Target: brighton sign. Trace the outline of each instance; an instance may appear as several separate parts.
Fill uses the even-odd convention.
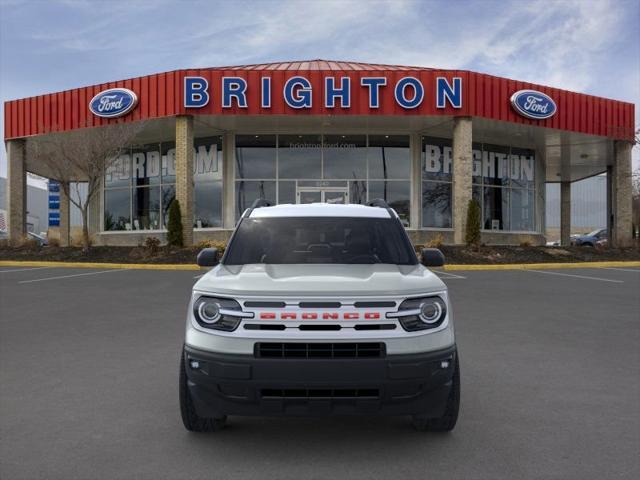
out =
[[[392,83],[384,76],[361,77],[355,86],[350,77],[337,77],[328,76],[323,79],[323,107],[350,109],[352,95],[359,95],[362,90],[367,94],[369,108],[374,109],[380,108],[384,88],[391,87],[397,105],[405,109],[415,109],[421,105],[426,95],[423,83],[417,78],[409,76],[402,77]],[[311,81],[303,76],[295,76],[286,80],[281,92],[273,92],[271,77],[261,77],[259,84],[259,98],[261,108],[272,108],[272,100],[275,94],[288,106],[294,109],[311,109],[313,105],[313,87]],[[235,77],[222,77],[221,81],[219,102],[222,108],[247,108],[249,84],[245,78]],[[463,85],[461,77],[447,78],[438,76],[435,83],[435,92],[436,107],[444,109],[448,106],[462,109]],[[209,104],[212,94],[208,80],[200,76],[185,76],[184,81],[184,89],[183,106],[190,109],[201,108]]]
[[[123,88],[112,88],[101,92],[94,96],[89,103],[89,108],[94,115],[104,118],[114,118],[124,116],[136,107],[138,100],[137,95],[131,90]]]
[[[533,90],[521,90],[514,93],[511,97],[511,103],[514,109],[522,116],[527,118],[540,120],[547,119],[555,115],[557,108],[556,104],[551,97],[541,92]]]

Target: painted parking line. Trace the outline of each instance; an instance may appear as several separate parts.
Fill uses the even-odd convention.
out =
[[[50,277],[41,278],[37,279],[26,280],[17,282],[19,284],[31,283],[52,280],[56,280],[76,277],[83,276],[94,275],[106,273],[112,273],[114,272],[127,271],[123,269],[109,269],[111,270],[106,270],[94,272],[90,272],[70,275]]]
[[[437,271],[432,272],[439,276],[444,275],[446,275],[445,279],[451,278],[452,279],[466,279],[467,277],[450,273],[449,272]]]
[[[7,273],[18,272],[27,271],[38,270],[56,268],[54,267],[34,267],[32,268],[25,268],[6,270],[0,270],[0,273]]]
[[[601,267],[598,269],[612,270],[619,271],[632,272],[636,273],[640,273],[640,269],[629,269],[625,268],[607,267]]]
[[[565,273],[553,272],[541,270],[528,269],[524,271],[544,274],[570,277],[583,279],[601,281],[615,283],[624,283],[624,281],[620,280],[607,279],[598,277],[587,276],[583,275],[567,274]]]

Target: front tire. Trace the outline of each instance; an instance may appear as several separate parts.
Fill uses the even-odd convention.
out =
[[[440,432],[448,432],[453,430],[457,422],[460,400],[460,373],[458,356],[456,353],[455,365],[451,390],[448,398],[445,412],[442,417],[434,418],[426,418],[419,416],[414,416],[412,422],[415,429],[419,431]]]
[[[226,423],[227,417],[223,416],[215,418],[208,418],[199,416],[195,408],[187,383],[185,359],[185,353],[183,348],[181,356],[179,378],[179,395],[181,415],[184,426],[188,431],[197,432],[212,432],[222,430]]]

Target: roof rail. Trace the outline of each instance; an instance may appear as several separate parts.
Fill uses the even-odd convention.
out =
[[[269,207],[274,205],[272,202],[267,200],[263,198],[257,198],[252,204],[245,212],[242,217],[242,218],[249,217],[254,209],[264,207]]]
[[[380,198],[376,198],[371,200],[366,203],[366,206],[383,208],[386,209],[389,214],[391,218],[399,218],[397,214],[388,204],[384,199]]]
[[[389,209],[390,207],[387,202],[383,199],[379,198],[375,199],[373,199],[367,202],[365,206],[377,207]]]

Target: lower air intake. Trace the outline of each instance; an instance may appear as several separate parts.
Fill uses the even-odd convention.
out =
[[[255,348],[255,356],[263,358],[273,358],[318,359],[334,359],[357,358],[380,358],[385,356],[386,352],[384,343],[256,343]]]

